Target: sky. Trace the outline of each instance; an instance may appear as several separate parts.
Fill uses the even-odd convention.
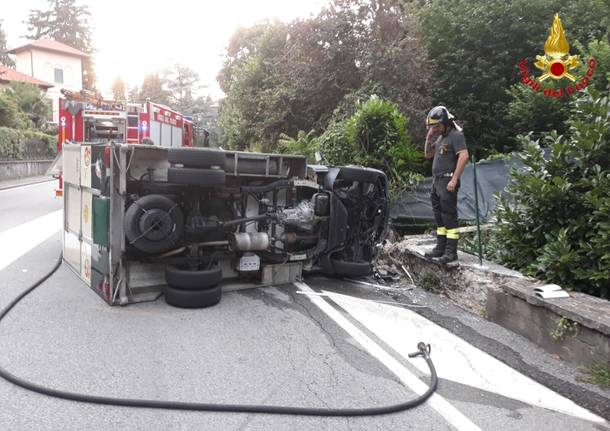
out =
[[[297,18],[305,18],[316,13],[327,4],[328,0],[175,0],[168,1],[152,0],[79,0],[77,5],[87,5],[91,13],[90,23],[95,51],[94,57],[98,88],[105,94],[109,93],[113,82],[118,75],[130,86],[140,84],[145,74],[165,69],[176,63],[187,65],[199,73],[202,95],[208,94],[216,100],[224,96],[215,79],[222,65],[224,51],[233,32],[240,27],[246,27],[265,19],[276,19],[287,22]],[[11,0],[9,8],[5,3],[0,14],[10,49],[28,41],[23,36],[27,31],[26,21],[30,9],[46,9],[48,0],[26,0],[18,2]]]

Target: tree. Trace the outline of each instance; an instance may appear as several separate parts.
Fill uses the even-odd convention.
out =
[[[7,46],[6,35],[2,27],[2,20],[0,20],[0,64],[11,68],[15,68],[15,64],[13,60],[7,53]]]
[[[125,92],[126,88],[125,84],[121,78],[117,77],[112,85],[111,89],[112,91],[114,100],[126,100],[126,96]]]
[[[414,16],[397,0],[379,1],[357,0],[335,0],[316,17],[287,24],[276,22],[265,22],[235,31],[229,43],[223,68],[217,78],[227,97],[221,104],[220,121],[222,134],[221,139],[228,146],[251,148],[257,146],[275,151],[281,132],[293,137],[301,130],[315,130],[320,134],[329,123],[337,106],[350,94],[358,94],[364,100],[374,94],[396,103],[409,116],[409,131],[413,139],[422,140],[424,134],[422,116],[429,104],[428,83],[430,73],[425,52],[419,43]],[[353,103],[346,103],[348,117],[353,113]]]
[[[48,0],[48,6],[47,10],[30,9],[27,25],[29,33],[25,36],[31,39],[49,38],[60,42],[91,55],[93,51],[90,26],[88,21],[91,14],[87,6],[76,6],[76,0]],[[83,58],[83,88],[94,91],[96,79],[92,57]]]
[[[135,86],[130,86],[128,91],[127,98],[129,102],[135,103],[140,102],[140,90],[138,86],[134,85]]]
[[[504,152],[513,149],[515,143],[510,125],[503,118],[512,95],[505,92],[513,84],[519,81],[517,65],[522,58],[533,59],[536,54],[542,53],[554,13],[559,12],[571,47],[578,42],[585,44],[591,38],[597,40],[604,36],[607,30],[604,15],[598,12],[603,9],[602,0],[517,0],[509,2],[502,0],[474,0],[470,1],[435,0],[431,1],[413,1],[418,7],[423,41],[436,70],[434,78],[435,104],[445,104],[464,124],[464,130],[468,144],[481,156],[493,151]]]
[[[239,29],[232,37],[229,43],[228,54],[218,79],[221,87],[227,94],[227,98],[221,102],[219,114],[219,124],[221,128],[221,143],[229,148],[242,149],[256,149],[262,151],[272,151],[281,131],[289,129],[288,116],[290,96],[286,94],[287,88],[282,83],[279,70],[282,55],[284,51],[287,35],[285,24],[274,22],[264,22],[247,29]]]
[[[218,147],[219,143],[218,114],[218,107],[209,96],[203,97],[201,96],[196,98],[188,105],[184,106],[183,114],[192,116],[194,126],[197,132],[197,140],[198,145],[202,146],[205,132],[208,132],[208,145],[211,147]]]
[[[13,82],[9,86],[17,102],[18,108],[22,114],[23,118],[23,123],[29,128],[43,129],[51,118],[51,105],[50,100],[46,97],[44,92],[37,86],[30,84],[17,82]]]
[[[152,73],[145,75],[145,76],[140,89],[139,96],[139,100],[142,101],[149,99],[154,102],[169,105],[170,101],[169,92],[164,88],[165,82],[159,75],[159,73]]]
[[[513,133],[517,135],[531,133],[534,140],[540,137],[542,133],[554,130],[560,134],[564,134],[568,127],[566,122],[570,114],[570,105],[568,100],[548,97],[533,91],[521,83],[512,85],[508,92],[511,98],[506,108],[506,119]],[[514,146],[518,146],[515,139]]]
[[[0,90],[0,126],[19,129],[44,128],[48,120],[50,119],[51,109],[49,101],[38,87],[34,85],[25,83],[13,82],[6,87]]]
[[[0,127],[21,128],[22,125],[17,101],[13,94],[5,89],[0,89]]]
[[[194,70],[187,66],[179,64],[175,64],[174,67],[166,71],[165,76],[167,83],[167,87],[171,94],[172,105],[178,110],[182,112],[187,112],[193,103],[195,94],[198,88],[197,84],[199,80],[199,76]]]

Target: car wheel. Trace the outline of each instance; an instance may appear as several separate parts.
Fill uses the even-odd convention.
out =
[[[169,305],[181,308],[203,308],[215,305],[220,302],[222,294],[222,290],[221,286],[216,286],[208,289],[190,290],[180,289],[169,286],[164,286],[164,292],[165,300]]]
[[[181,168],[174,168],[170,167],[168,170],[168,182],[173,183],[189,185],[196,185],[204,187],[209,187],[222,186],[225,184],[226,174],[223,170],[211,169]]]
[[[173,287],[181,289],[190,290],[208,288],[216,285],[222,281],[222,272],[219,266],[206,270],[194,270],[182,269],[176,266],[168,265],[165,271],[165,277],[167,284]]]

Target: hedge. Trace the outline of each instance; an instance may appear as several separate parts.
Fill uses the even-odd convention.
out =
[[[33,130],[26,130],[3,127],[0,127],[0,160],[25,160],[48,159],[54,158],[57,152],[57,137]]]
[[[604,298],[610,298],[610,99],[606,94],[586,95],[574,102],[574,112],[568,122],[569,130],[565,137],[552,132],[535,141],[529,136],[520,137],[524,151],[520,156],[526,170],[512,172],[512,180],[507,189],[508,196],[501,196],[495,211],[497,222],[493,234],[491,251],[500,262],[551,283],[556,283],[568,288]],[[551,148],[549,158],[543,157],[543,142]]]

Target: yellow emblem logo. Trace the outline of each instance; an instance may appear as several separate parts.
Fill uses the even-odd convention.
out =
[[[570,72],[579,66],[580,60],[578,55],[570,55],[568,42],[559,15],[555,14],[549,34],[544,46],[545,56],[536,55],[535,67],[542,70],[543,74],[537,78],[531,74],[527,59],[522,59],[518,65],[522,83],[529,87],[536,92],[541,92],[544,96],[558,98],[565,96],[570,96],[585,89],[589,84],[595,72],[597,62],[595,58],[590,58],[584,63],[588,68],[583,76],[576,77]],[[566,78],[573,82],[563,88],[544,88],[541,82],[549,78],[556,80]]]
[[[560,19],[559,14],[555,14],[549,35],[545,43],[544,48],[545,56],[536,55],[537,61],[533,64],[545,73],[539,77],[539,81],[543,81],[550,77],[557,80],[565,77],[574,82],[577,78],[568,72],[577,67],[579,63],[579,59],[577,55],[569,55],[569,45]]]

